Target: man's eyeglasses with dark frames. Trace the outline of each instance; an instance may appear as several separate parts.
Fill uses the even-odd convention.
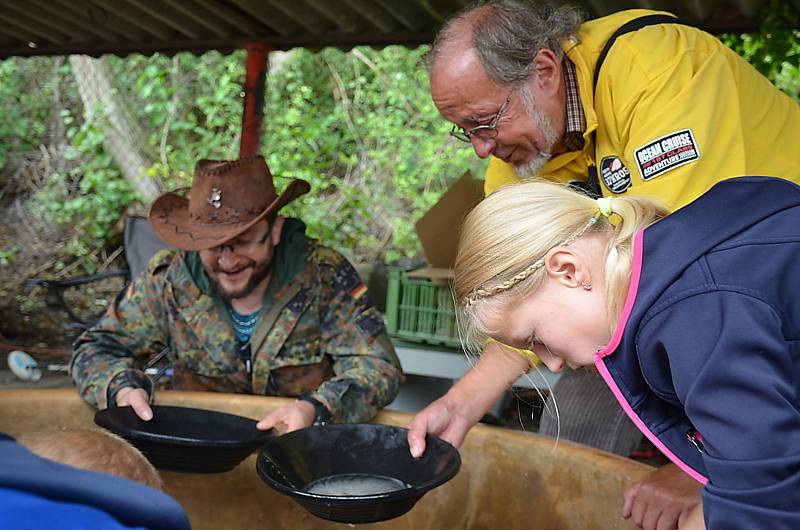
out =
[[[500,119],[507,108],[511,100],[511,95],[509,95],[501,106],[497,113],[489,124],[480,125],[467,130],[455,124],[450,131],[450,135],[463,142],[470,143],[474,137],[484,140],[494,139],[498,135],[497,126]]]
[[[217,256],[221,255],[224,249],[227,248],[234,254],[244,254],[249,252],[264,244],[270,235],[272,230],[272,226],[270,223],[266,232],[259,240],[243,241],[237,241],[229,243],[224,243],[206,250],[213,255]]]

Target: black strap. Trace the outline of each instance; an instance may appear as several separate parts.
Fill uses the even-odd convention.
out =
[[[602,197],[602,190],[599,183],[599,179],[596,165],[592,166],[588,166],[588,175],[585,187],[580,187],[581,191],[583,191],[592,198],[596,199]]]
[[[691,25],[671,15],[656,14],[654,15],[647,15],[628,21],[617,29],[606,42],[604,47],[599,56],[595,67],[593,81],[593,94],[596,94],[596,89],[598,80],[602,65],[605,59],[617,38],[623,35],[640,29],[646,26],[668,23],[672,24]],[[597,171],[597,161],[595,161],[595,166],[590,166],[587,182],[590,193],[600,197],[602,194]],[[596,150],[596,133],[592,132],[592,141]]]
[[[637,30],[647,26],[667,23],[689,25],[675,17],[670,15],[657,14],[655,15],[647,15],[628,21],[616,30],[607,41],[598,58],[595,68],[593,82],[593,90],[596,90],[597,83],[602,65],[606,57],[617,38],[623,35]]]
[[[325,405],[315,398],[308,396],[300,398],[300,399],[309,403],[314,407],[315,413],[315,418],[312,425],[325,425],[331,418],[331,413]]]

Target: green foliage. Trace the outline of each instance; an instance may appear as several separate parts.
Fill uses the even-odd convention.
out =
[[[720,36],[722,41],[743,57],[774,83],[780,89],[800,102],[800,28],[800,12],[785,0],[773,0],[763,11],[761,27],[758,33],[736,35],[729,34]]]
[[[193,168],[197,160],[204,158],[232,159],[238,157],[238,141],[242,112],[244,69],[244,51],[239,51],[226,56],[216,52],[210,52],[203,55],[179,54],[172,58],[157,54],[153,56],[107,57],[107,63],[114,77],[117,88],[128,102],[134,115],[149,133],[149,143],[157,152],[158,158],[150,174],[160,177],[167,188],[189,184]]]
[[[412,50],[396,47],[382,49],[356,48],[347,54],[330,48],[315,54],[305,50],[296,50],[270,78],[267,96],[267,122],[264,138],[264,155],[277,178],[303,178],[312,184],[312,192],[287,210],[308,222],[310,233],[361,260],[412,258],[420,251],[412,225],[471,164],[478,168],[473,152],[447,137],[445,127],[429,96],[427,73],[418,64],[427,47]]]
[[[9,158],[25,152],[36,150],[45,140],[46,126],[51,107],[54,88],[52,81],[53,60],[46,58],[34,58],[26,60],[12,60],[0,61],[0,100],[2,104],[2,111],[0,115],[0,172],[5,168]]]
[[[52,174],[44,187],[38,194],[35,209],[53,222],[74,227],[71,238],[67,241],[66,250],[72,256],[81,260],[84,271],[94,272],[96,265],[91,254],[106,244],[110,236],[110,231],[119,219],[122,209],[136,198],[128,182],[122,178],[113,160],[103,149],[104,134],[98,124],[91,120],[83,122],[80,126],[74,126],[75,121],[68,110],[63,110],[61,117],[68,128],[66,134],[72,145],[63,156],[72,162],[70,169]]]

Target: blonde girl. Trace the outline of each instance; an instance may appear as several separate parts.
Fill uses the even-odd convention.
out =
[[[707,528],[800,528],[800,188],[789,181],[764,177],[742,177],[721,182],[691,204],[671,214],[652,200],[639,197],[608,197],[595,200],[559,184],[534,181],[504,187],[479,204],[464,223],[455,270],[455,298],[462,311],[466,340],[481,346],[490,338],[518,354],[537,357],[551,370],[595,366],[635,425],[682,470],[706,485],[703,491],[703,513]]]

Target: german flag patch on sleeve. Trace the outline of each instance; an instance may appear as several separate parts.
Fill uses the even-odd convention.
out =
[[[366,285],[362,282],[361,282],[351,291],[351,295],[354,300],[358,300],[359,299],[366,293],[367,289]]]

